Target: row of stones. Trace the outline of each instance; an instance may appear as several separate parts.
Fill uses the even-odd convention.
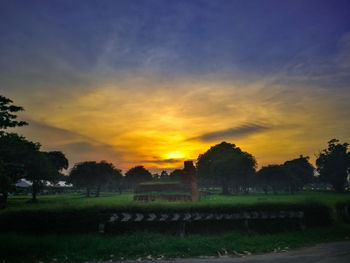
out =
[[[251,219],[266,219],[289,218],[302,218],[305,214],[301,211],[290,211],[268,212],[264,211],[260,212],[256,212],[252,212],[232,213],[170,213],[172,214],[163,213],[159,214],[151,213],[143,214],[145,213],[129,213],[125,212],[112,214],[108,221],[109,223],[118,222],[134,222],[147,221],[151,222],[156,221],[190,221],[213,220],[228,220]]]

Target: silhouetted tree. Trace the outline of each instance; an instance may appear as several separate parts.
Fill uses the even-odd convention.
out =
[[[167,171],[163,170],[160,175],[160,180],[165,181],[169,179],[169,173],[168,175]]]
[[[83,162],[75,164],[73,168],[71,170],[69,174],[69,177],[68,182],[73,184],[75,187],[82,188],[86,188],[86,193],[87,197],[90,197],[90,193],[92,188],[95,187],[96,183],[96,175],[95,168],[97,163],[94,161],[89,161],[87,162]]]
[[[0,94],[0,133],[4,132],[2,130],[1,132],[2,129],[6,129],[10,127],[15,127],[27,125],[27,123],[23,121],[16,121],[17,117],[14,113],[21,111],[23,111],[23,108],[19,106],[13,105],[13,101],[1,95]]]
[[[277,191],[282,189],[289,185],[291,181],[290,174],[287,168],[283,165],[267,165],[269,166],[262,167],[258,172],[258,177],[261,185],[266,195],[268,192],[269,187],[271,188],[274,194],[277,194]]]
[[[310,162],[309,161],[309,157],[307,156],[305,157],[301,155],[299,158],[284,162],[284,166],[290,171],[290,176],[289,176],[291,180],[290,186],[290,190],[293,194],[296,190],[301,190],[302,187],[307,184],[313,182],[314,178],[314,168]]]
[[[128,186],[130,188],[134,188],[140,184],[142,182],[152,181],[152,174],[146,169],[142,166],[136,166],[127,171],[125,175],[124,180]]]
[[[181,169],[176,169],[172,171],[169,176],[170,180],[175,181],[180,181],[181,177],[183,173],[183,170]]]
[[[14,189],[14,184],[18,178],[17,177],[23,172],[22,165],[18,161],[20,157],[13,154],[13,149],[10,145],[16,144],[16,148],[23,143],[26,145],[24,142],[24,138],[19,136],[15,134],[8,134],[4,132],[5,129],[27,125],[27,123],[23,121],[16,121],[17,117],[16,112],[23,111],[23,108],[19,106],[13,105],[13,101],[1,95],[0,96],[0,206],[5,207],[7,202],[8,192]],[[9,142],[6,140],[10,140]]]
[[[74,185],[74,186],[79,187],[86,188],[86,193],[89,198],[92,189],[96,189],[96,197],[98,197],[100,193],[101,187],[106,184],[112,182],[121,176],[121,171],[113,166],[113,164],[102,161],[98,163],[94,161],[90,161],[86,162],[82,162],[75,165],[70,172],[68,181]]]
[[[206,152],[203,154],[199,155],[197,162],[197,172],[199,180],[215,184],[217,183],[222,186],[222,194],[229,194],[229,186],[240,187],[247,187],[247,177],[252,175],[255,173],[256,161],[252,155],[246,152],[244,152],[233,144],[223,142],[212,147]]]
[[[328,148],[323,150],[319,155],[316,161],[317,169],[320,175],[319,177],[321,181],[325,182],[330,183],[337,192],[343,192],[348,174],[349,174],[350,162],[350,153],[346,150],[348,150],[348,143],[340,144],[338,139],[333,139],[328,142]]]
[[[122,177],[122,172],[121,170],[116,168],[112,165],[112,166],[114,170],[111,174],[110,178],[109,179],[108,185],[110,190],[114,191],[118,190],[121,195],[122,193],[122,181],[123,175]]]
[[[46,153],[38,151],[33,152],[27,157],[26,172],[25,178],[32,182],[32,202],[37,202],[37,195],[41,189],[45,186],[46,181],[50,182],[55,183],[57,178],[57,171],[49,158]]]
[[[105,161],[101,161],[100,163],[97,163],[96,171],[97,175],[96,182],[97,188],[96,193],[96,197],[98,197],[102,186],[108,184],[120,184],[121,174],[121,170],[115,168],[113,164]],[[120,187],[119,185],[118,188]]]
[[[64,180],[65,182],[67,179],[67,177],[62,174],[62,170],[65,169],[65,170],[68,169],[69,163],[67,159],[63,153],[59,151],[53,151],[49,152],[45,152],[53,167],[56,171],[57,172],[56,177],[56,181]]]
[[[25,139],[25,138],[14,133],[0,133],[0,175],[2,179],[0,181],[0,193],[2,193],[3,203],[7,201],[8,192],[14,190],[14,184],[21,178],[26,176],[28,171],[31,159],[30,157],[40,149],[40,144],[31,142]]]

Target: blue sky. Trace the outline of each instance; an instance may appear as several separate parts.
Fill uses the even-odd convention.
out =
[[[350,124],[347,120],[350,76],[350,1],[333,1],[198,1],[152,0],[116,1],[2,1],[0,3],[0,92],[27,108],[23,116],[33,124],[23,130],[23,134],[34,140],[43,141],[43,146],[49,149],[58,148],[65,151],[75,162],[86,158],[103,158],[118,162],[124,167],[129,167],[135,161],[148,163],[174,158],[195,158],[210,145],[204,138],[211,138],[210,143],[226,140],[239,143],[257,155],[263,164],[281,161],[275,145],[282,142],[283,147],[300,139],[299,147],[286,152],[283,158],[291,158],[299,153],[313,155],[332,136],[349,141]],[[260,152],[251,144],[261,145],[275,127],[288,127],[289,136],[279,135],[270,150]],[[167,137],[173,150],[156,145],[151,157],[145,153],[152,147],[137,148],[132,142],[158,141]],[[99,120],[105,116],[110,117],[110,127],[92,132],[88,124],[100,125]],[[307,124],[313,123],[314,130],[325,130],[312,135]],[[66,142],[63,130],[74,135]],[[196,145],[188,145],[193,139],[203,140]],[[223,122],[213,126],[209,125],[221,117]],[[312,137],[313,144],[306,146],[308,140]],[[44,128],[47,132],[42,134],[37,131]],[[52,143],[51,137],[57,138],[57,143]],[[86,155],[81,158],[83,148]],[[99,156],[94,155],[98,148]]]

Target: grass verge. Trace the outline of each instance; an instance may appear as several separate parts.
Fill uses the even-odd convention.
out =
[[[241,256],[252,253],[279,252],[287,251],[298,247],[307,246],[319,243],[349,239],[350,235],[350,225],[340,225],[324,228],[316,228],[300,231],[261,235],[253,232],[233,232],[217,235],[190,235],[183,237],[161,234],[142,232],[117,236],[90,234],[58,235],[43,235],[39,236],[13,233],[0,234],[0,262],[74,262],[108,260],[138,259],[140,258],[149,259],[229,255],[230,256]]]

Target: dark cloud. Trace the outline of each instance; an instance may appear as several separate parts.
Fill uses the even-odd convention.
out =
[[[156,159],[154,160],[143,160],[140,162],[145,163],[150,163],[165,164],[169,164],[178,163],[184,160],[182,159]]]
[[[58,150],[63,152],[69,160],[70,166],[71,167],[78,162],[90,160],[95,160],[97,161],[104,160],[115,163],[117,165],[122,160],[126,152],[112,145],[100,142],[87,136],[69,130],[56,127],[44,123],[26,119],[29,125],[16,130],[32,141],[36,142],[40,142],[44,151],[49,151]]]
[[[216,131],[202,134],[202,135],[188,139],[191,140],[212,141],[220,140],[228,138],[239,137],[241,137],[260,132],[261,131],[266,130],[271,128],[264,125],[249,123],[247,123],[240,126],[235,127],[223,130]]]

